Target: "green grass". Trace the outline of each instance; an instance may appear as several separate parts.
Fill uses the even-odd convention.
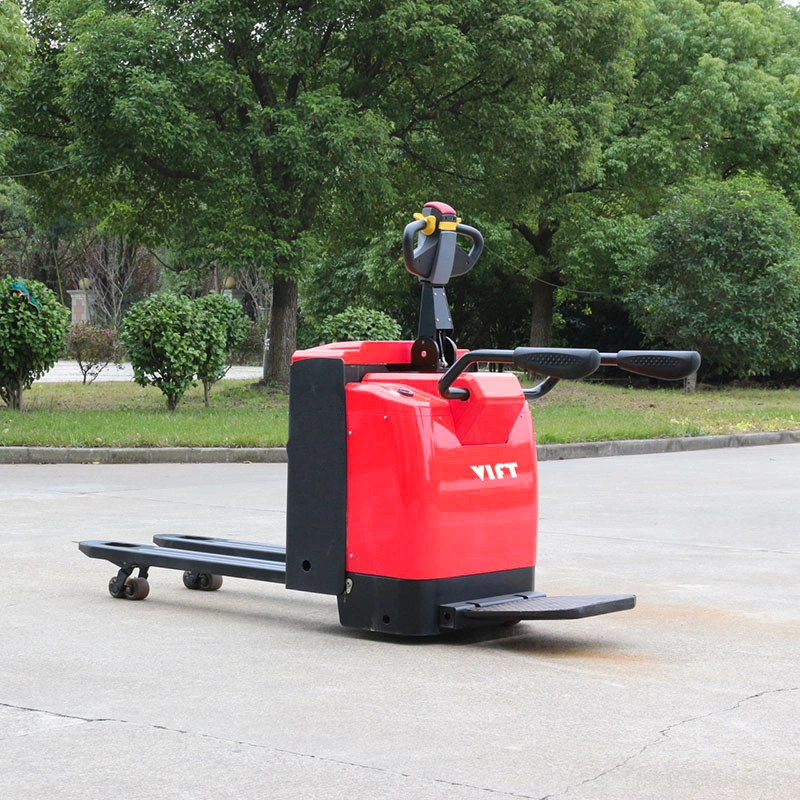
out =
[[[190,389],[175,412],[167,411],[164,397],[157,389],[126,382],[111,382],[87,384],[35,384],[24,396],[25,412],[0,411],[0,446],[123,447],[205,446],[212,447],[268,447],[285,445],[288,434],[288,399],[286,395],[253,387],[249,381],[226,381],[212,388],[210,408],[204,408],[202,387]]]
[[[538,444],[570,442],[660,438],[789,430],[800,429],[800,390],[733,389],[701,390],[689,396],[679,388],[645,389],[624,388],[585,382],[562,382],[547,396],[533,405],[533,410]]]
[[[142,388],[128,381],[87,384],[37,384],[25,394],[26,410],[19,413],[0,408],[0,446],[124,447],[206,446],[213,447],[262,447],[285,446],[288,433],[288,399],[285,394],[270,392],[247,381],[226,380],[216,385],[211,394],[211,408],[204,408],[201,387],[190,390],[174,413],[169,413],[161,392],[151,387]],[[642,438],[655,438],[800,429],[800,390],[737,389],[703,390],[689,396],[678,388],[634,389],[583,382],[563,382],[532,407],[539,444]]]

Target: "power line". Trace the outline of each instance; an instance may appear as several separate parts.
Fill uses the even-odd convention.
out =
[[[17,174],[7,175],[0,175],[0,179],[12,179],[37,176],[54,172],[70,167],[74,166],[76,162],[71,162],[59,166],[44,170],[35,172]]]
[[[553,283],[537,276],[532,278],[533,281],[538,282],[556,289],[572,293],[578,295],[610,297],[607,293],[599,291],[578,290],[570,287]],[[524,272],[491,248],[485,247],[486,251],[492,253],[492,255],[514,271],[520,275]]]
[[[533,280],[563,291],[571,292],[578,295],[599,296],[608,296],[605,292],[574,289],[570,287],[549,282],[539,277],[534,277]]]

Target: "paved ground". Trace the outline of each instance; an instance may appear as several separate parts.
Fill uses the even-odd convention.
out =
[[[40,382],[80,382],[84,379],[76,361],[58,361],[52,369],[41,378]],[[133,381],[133,371],[129,362],[118,365],[110,365],[102,370],[95,380],[99,382],[110,381]],[[249,367],[231,366],[225,377],[232,379],[252,379],[257,380],[261,378],[263,374],[262,367]]]
[[[397,641],[340,629],[333,598],[286,591],[277,585],[228,580],[220,593],[188,593],[176,572],[153,571],[151,596],[140,604],[111,599],[105,589],[113,567],[81,556],[73,541],[104,537],[145,542],[156,532],[191,533],[280,541],[284,524],[285,465],[0,465],[0,636],[0,796],[5,800],[140,798],[364,798],[472,800],[494,797],[585,800],[796,799],[800,774],[800,541],[797,502],[800,479],[800,444],[769,447],[547,462],[541,465],[542,527],[537,587],[551,594],[634,591],[640,598],[636,610],[582,621],[524,623],[497,635],[473,634],[437,641]]]

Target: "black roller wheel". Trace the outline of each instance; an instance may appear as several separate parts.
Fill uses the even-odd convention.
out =
[[[191,571],[185,571],[183,574],[183,582],[186,588],[192,590],[200,590],[200,581],[198,573]]]
[[[223,581],[222,576],[211,574],[213,573],[185,571],[183,575],[183,582],[186,587],[193,590],[208,591],[215,591],[221,588]]]
[[[144,599],[148,596],[150,588],[149,583],[146,579],[140,577],[136,578],[130,577],[124,582],[124,595],[126,599],[133,600],[140,600]]]
[[[109,579],[108,590],[112,597],[117,598],[124,598],[125,596],[124,582],[119,582],[117,575]]]
[[[209,573],[199,573],[200,585],[200,589],[203,591],[216,591],[221,588],[223,581],[222,576]]]

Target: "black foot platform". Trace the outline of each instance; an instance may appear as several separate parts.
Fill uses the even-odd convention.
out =
[[[440,626],[444,629],[460,629],[500,623],[528,620],[576,619],[631,609],[636,605],[635,595],[604,595],[547,597],[542,593],[532,593],[512,595],[447,604],[440,607]]]

